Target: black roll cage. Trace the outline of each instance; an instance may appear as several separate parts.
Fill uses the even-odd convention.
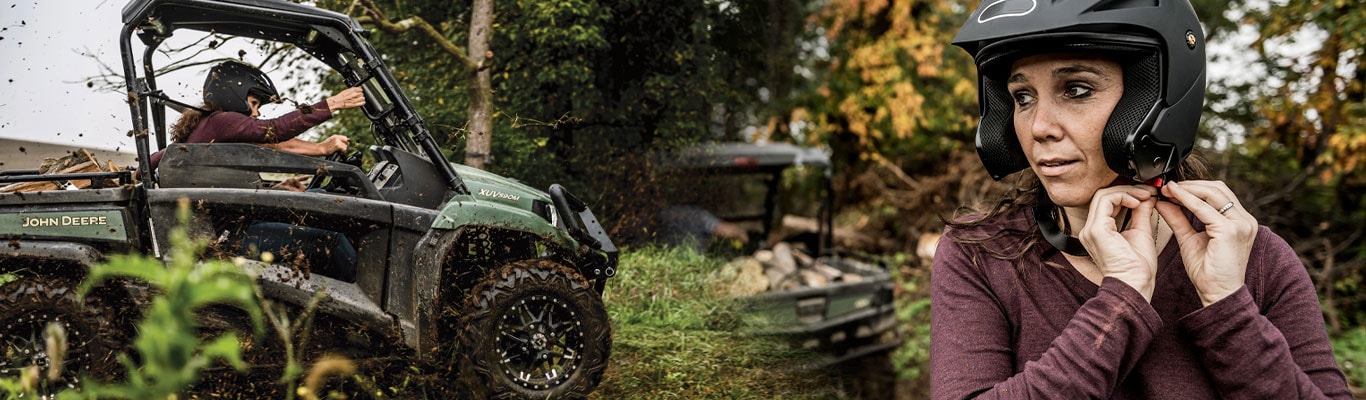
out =
[[[469,194],[469,190],[436,143],[429,129],[379,55],[363,37],[367,32],[357,21],[347,15],[281,0],[133,0],[122,9],[123,26],[120,36],[120,47],[133,127],[132,134],[137,147],[140,185],[147,189],[155,188],[150,163],[150,137],[155,137],[159,148],[166,149],[165,110],[167,106],[179,109],[187,105],[169,98],[157,89],[152,56],[158,47],[177,30],[185,29],[287,43],[296,46],[340,73],[348,86],[363,86],[368,100],[365,113],[372,122],[378,137],[387,145],[427,156],[456,195]],[[140,78],[132,43],[134,33],[147,46],[142,56],[142,71],[147,75]],[[149,113],[156,131],[149,132],[148,123]]]
[[[816,216],[818,236],[816,253],[822,255],[835,254],[833,221],[834,207],[833,166],[828,156],[813,148],[805,148],[785,143],[763,145],[751,143],[706,143],[664,155],[663,168],[667,173],[697,173],[705,176],[742,175],[763,175],[765,188],[762,215],[742,217],[741,221],[760,221],[764,238],[770,233],[775,216],[777,198],[783,172],[792,167],[807,167],[820,168],[820,185],[821,195]]]

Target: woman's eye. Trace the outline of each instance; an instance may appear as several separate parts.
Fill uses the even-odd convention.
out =
[[[1026,106],[1033,103],[1034,99],[1033,95],[1028,92],[1024,91],[1018,91],[1013,94],[1014,99],[1018,106]]]
[[[1065,96],[1071,98],[1081,98],[1089,96],[1092,92],[1092,89],[1089,87],[1084,85],[1074,84],[1067,87],[1064,93]]]

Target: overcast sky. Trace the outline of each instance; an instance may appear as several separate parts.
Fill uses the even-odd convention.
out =
[[[0,137],[13,138],[124,151],[133,149],[133,142],[124,134],[131,129],[129,112],[120,95],[112,93],[98,93],[86,87],[81,78],[99,74],[99,63],[81,54],[89,51],[113,66],[119,65],[118,35],[122,0],[70,1],[0,0],[0,91]]]
[[[132,129],[130,112],[121,93],[102,92],[86,86],[85,78],[101,74],[100,63],[85,54],[93,54],[110,67],[122,72],[118,36],[122,25],[121,11],[127,0],[0,0],[0,91],[0,138],[11,138],[128,152],[135,152],[135,143],[125,134]],[[176,72],[158,80],[159,88],[184,102],[198,104],[207,65]],[[195,59],[236,58],[240,46],[232,46],[234,42],[202,55]],[[267,118],[290,111],[286,105],[268,105],[261,110]],[[204,35],[194,32],[185,31],[177,34],[165,48],[175,45],[176,39],[188,42]],[[282,81],[281,73],[271,73],[277,86],[284,90],[290,82]],[[260,61],[256,54],[248,54],[246,62]],[[174,120],[179,115],[168,111],[168,119]],[[167,65],[167,58],[157,61],[158,66]],[[141,45],[134,45],[134,51],[141,53]]]

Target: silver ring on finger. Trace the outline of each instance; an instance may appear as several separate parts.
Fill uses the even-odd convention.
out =
[[[1224,214],[1235,206],[1234,202],[1230,201],[1217,210],[1222,215]]]

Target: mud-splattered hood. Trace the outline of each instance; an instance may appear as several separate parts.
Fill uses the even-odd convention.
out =
[[[503,204],[525,210],[532,211],[536,200],[548,205],[551,201],[547,193],[524,184],[516,180],[452,162],[452,166],[463,180],[470,191],[473,198],[479,201],[489,201]]]

